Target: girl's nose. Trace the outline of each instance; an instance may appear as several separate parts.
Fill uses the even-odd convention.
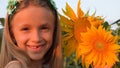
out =
[[[33,32],[31,36],[32,42],[40,43],[43,39],[42,35],[43,34],[39,32],[41,31],[37,31],[37,30]]]

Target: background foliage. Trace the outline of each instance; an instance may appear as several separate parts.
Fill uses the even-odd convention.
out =
[[[0,51],[1,49],[1,44],[2,40],[3,28],[0,28]],[[0,26],[4,26],[4,23],[5,19],[4,18],[0,18]]]

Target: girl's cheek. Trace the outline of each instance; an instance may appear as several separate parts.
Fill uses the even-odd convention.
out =
[[[46,33],[42,34],[42,35],[45,39],[52,40],[53,36],[53,33],[51,32]]]
[[[29,34],[19,34],[16,38],[17,43],[19,46],[25,44],[29,38]]]

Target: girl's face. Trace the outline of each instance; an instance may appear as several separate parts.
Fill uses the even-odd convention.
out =
[[[17,43],[18,47],[27,53],[29,57],[33,60],[41,60],[52,45],[53,39],[54,26],[54,22],[55,20],[53,15],[52,12],[47,9],[43,7],[38,7],[30,5],[31,6],[27,6],[29,7],[23,9],[19,12],[15,14],[14,18],[12,20],[11,25],[11,29],[13,33],[13,35]]]

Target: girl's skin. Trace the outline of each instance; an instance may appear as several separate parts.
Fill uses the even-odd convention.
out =
[[[42,68],[38,66],[42,66],[42,59],[51,46],[53,41],[51,40],[53,40],[54,24],[54,17],[52,13],[52,12],[47,9],[43,7],[38,7],[33,5],[29,5],[27,8],[21,9],[23,10],[15,14],[15,16],[14,16],[12,21],[11,22],[11,30],[16,41],[15,41],[20,49],[26,52],[27,54],[33,62],[32,62],[30,67],[27,68],[39,68],[37,67]]]

